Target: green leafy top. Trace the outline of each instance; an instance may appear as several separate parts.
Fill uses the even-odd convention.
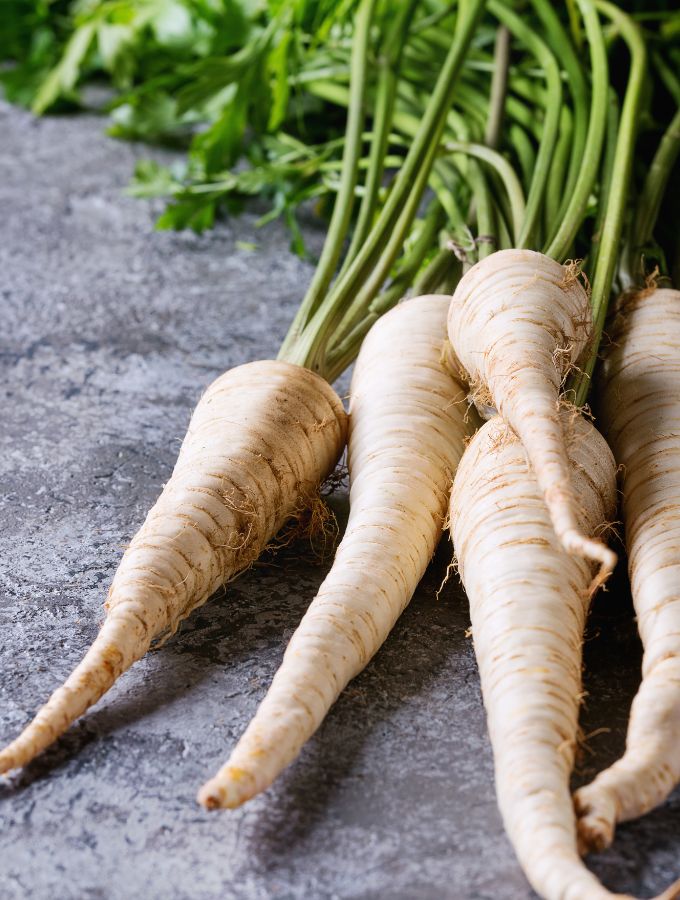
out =
[[[268,204],[260,222],[281,216],[290,228],[294,252],[307,254],[297,219],[299,207],[311,204],[330,219],[327,239],[311,284],[283,346],[282,355],[333,377],[351,361],[372,322],[409,290],[451,289],[462,269],[497,248],[530,246],[560,259],[585,257],[599,336],[615,275],[619,286],[636,266],[641,244],[648,245],[678,137],[671,127],[642,192],[637,230],[630,225],[630,185],[642,183],[632,166],[634,147],[647,168],[653,155],[643,144],[651,123],[644,45],[652,47],[653,77],[675,96],[680,89],[673,73],[680,31],[677,12],[643,13],[635,20],[604,0],[572,0],[561,17],[548,0],[530,0],[520,15],[509,0],[260,0],[83,0],[70,6],[62,0],[10,0],[12,25],[0,33],[0,56],[16,61],[0,73],[8,96],[41,111],[88,102],[82,86],[104,75],[114,92],[107,107],[113,136],[186,147],[185,162],[167,167],[148,160],[139,163],[130,193],[169,198],[159,228],[210,228],[219,210],[235,213],[252,197]],[[625,231],[628,263],[617,267],[621,237]],[[588,377],[573,385],[580,401],[586,398]],[[622,44],[631,49],[629,75],[621,53]],[[585,367],[587,376],[595,362],[596,346]]]

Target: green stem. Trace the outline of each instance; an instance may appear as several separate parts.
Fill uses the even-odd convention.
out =
[[[616,149],[611,176],[612,191],[609,195],[602,228],[600,248],[593,278],[591,301],[594,324],[593,338],[590,355],[584,366],[584,371],[575,379],[576,403],[580,407],[586,400],[599,349],[618,254],[637,132],[641,109],[647,64],[646,47],[639,28],[632,19],[607,0],[596,0],[596,7],[615,24],[627,44],[631,59],[629,77],[623,105]]]
[[[363,244],[370,230],[373,221],[385,166],[385,158],[392,122],[400,62],[406,35],[418,0],[410,0],[400,7],[399,13],[386,39],[384,50],[379,62],[380,72],[376,96],[373,135],[369,158],[369,165],[363,195],[355,228],[339,277],[345,272]]]
[[[370,29],[377,0],[362,0],[357,13],[352,51],[350,91],[340,187],[336,199],[323,250],[310,285],[282,345],[279,356],[284,359],[302,333],[310,318],[316,311],[324,298],[332,279],[350,223],[354,201],[354,194],[358,176],[358,163],[361,157],[362,139],[365,112],[364,107]]]
[[[446,160],[440,159],[434,165],[430,175],[429,184],[445,210],[449,225],[454,231],[462,231],[466,226],[466,217],[462,210],[457,197],[453,189],[454,184],[459,183],[458,173],[452,164],[446,165]]]
[[[496,149],[499,143],[505,114],[510,58],[510,31],[502,24],[497,29],[494,48],[494,64],[490,94],[488,115],[485,129],[484,142],[490,149]],[[476,260],[483,259],[497,248],[497,242],[495,218],[491,195],[485,174],[475,162],[471,168],[469,179],[473,190],[474,199],[470,209],[470,216],[476,215],[477,224]]]
[[[424,220],[422,229],[402,260],[394,279],[390,285],[373,299],[366,313],[357,323],[349,334],[341,341],[336,344],[327,359],[328,379],[332,381],[351,363],[357,347],[363,340],[368,331],[381,315],[403,298],[410,287],[425,258],[430,251],[443,221],[443,209],[436,201],[430,204]]]
[[[676,105],[680,105],[680,80],[673,69],[668,66],[666,62],[660,54],[654,54],[653,59],[655,67],[658,70],[661,80],[671,95]]]
[[[484,8],[484,0],[467,0],[465,7],[466,15],[459,14],[454,38],[412,144],[379,216],[359,253],[316,311],[303,332],[293,341],[287,341],[280,357],[326,374],[325,359],[332,348],[329,344],[332,335],[334,344],[343,340],[362,316],[383,282],[401,248],[406,233],[415,215],[435,158],[455,90],[459,73],[473,34]]]
[[[543,132],[537,156],[531,187],[528,194],[524,219],[517,240],[517,248],[531,246],[534,240],[545,189],[550,170],[550,163],[558,134],[562,96],[561,74],[556,59],[548,47],[520,17],[496,0],[490,0],[489,9],[517,38],[525,44],[541,65],[545,73],[547,96]]]
[[[483,145],[458,142],[447,142],[444,149],[448,152],[467,154],[480,160],[493,168],[501,179],[509,200],[512,218],[515,243],[519,234],[526,219],[526,208],[522,188],[518,178],[511,164],[499,153]]]
[[[524,190],[528,190],[531,180],[531,176],[534,170],[536,154],[534,147],[529,136],[524,128],[518,124],[512,124],[508,130],[508,139],[511,146],[514,150],[519,164],[519,169],[522,176],[522,182]]]
[[[566,73],[566,79],[573,101],[573,129],[571,139],[571,152],[568,171],[562,195],[562,204],[556,215],[556,220],[561,220],[566,211],[567,205],[574,189],[581,169],[588,124],[588,88],[581,64],[573,47],[570,39],[551,3],[546,0],[532,0],[532,4],[545,29],[550,45]]]
[[[497,202],[496,209],[497,231],[497,236],[498,249],[511,249],[515,247],[515,242],[511,234],[509,220],[503,208],[502,204]]]
[[[599,179],[600,187],[595,224],[592,237],[590,241],[590,250],[588,258],[588,270],[592,272],[596,270],[606,213],[612,188],[612,174],[616,152],[619,129],[620,117],[619,101],[616,91],[610,86],[608,93],[608,101],[606,119],[606,129],[605,146]]]
[[[532,70],[532,76],[525,70],[521,70],[512,77],[511,84],[513,92],[526,102],[533,115],[535,115],[539,109],[541,113],[548,103],[548,93],[545,86],[540,83],[537,79],[542,76],[542,70],[540,67],[536,70]]]
[[[476,254],[477,260],[481,260],[496,250],[498,243],[496,231],[495,216],[492,200],[485,175],[480,166],[476,164],[471,168],[470,180],[472,184],[474,196],[474,209],[476,214],[477,228]]]
[[[515,121],[520,125],[539,142],[543,133],[543,126],[534,109],[512,93],[513,85],[512,77],[510,80],[510,92],[506,99],[506,111],[509,117]]]
[[[349,305],[336,326],[333,344],[340,343],[345,339],[348,333],[354,334],[357,347],[361,338],[355,332],[355,327],[380,289],[401,249],[408,230],[419,208],[421,199],[430,176],[433,163],[432,156],[417,174],[410,193],[406,197],[398,219],[387,239],[383,249],[374,266],[369,272],[355,294],[350,300]],[[435,143],[432,153],[436,152],[437,147]]]
[[[450,247],[446,246],[440,249],[433,258],[417,277],[413,285],[413,294],[417,296],[433,293],[440,292],[449,279],[449,274],[452,268],[460,268],[460,263],[456,258]]]
[[[323,78],[312,80],[305,85],[305,89],[312,95],[336,105],[345,108],[349,105],[349,90],[345,86],[333,81],[328,81]]]
[[[569,251],[582,220],[585,209],[597,177],[606,123],[607,101],[609,79],[606,52],[601,26],[596,12],[590,0],[578,0],[583,16],[590,49],[592,76],[592,96],[588,132],[578,179],[572,193],[569,197],[566,210],[558,212],[559,224],[556,232],[545,249],[545,253],[560,262]]]
[[[484,143],[492,149],[496,149],[499,143],[504,116],[510,58],[510,33],[506,26],[501,25],[497,30],[494,51],[494,67],[491,86],[488,117]]]
[[[470,84],[466,85],[461,82],[459,84],[455,99],[456,110],[451,111],[456,112],[460,109],[460,113],[471,126],[483,130],[487,122],[487,117],[488,98],[483,92],[478,90]],[[427,89],[425,84],[423,89]]]
[[[662,137],[649,169],[644,183],[635,215],[631,244],[631,259],[629,265],[630,270],[636,273],[639,279],[642,275],[642,260],[638,261],[634,258],[640,255],[643,248],[651,240],[658,217],[668,180],[680,152],[680,110],[679,108]]]
[[[555,223],[561,220],[559,213],[564,200],[568,197],[567,190],[569,186],[565,180],[570,151],[573,159],[574,123],[569,106],[562,106],[560,132],[551,166],[550,175],[546,192],[544,214],[546,233],[551,234]]]
[[[399,264],[398,269],[390,285],[371,302],[368,315],[376,318],[402,298],[412,286],[415,278],[428,254],[437,240],[437,236],[445,221],[444,211],[439,203],[435,201],[429,205],[422,227],[412,244],[405,253]]]
[[[520,125],[539,142],[544,128],[532,108],[509,92],[506,98],[505,107],[508,118]],[[349,92],[346,86],[334,81],[328,81],[323,78],[309,80],[305,85],[305,89],[312,95],[346,109],[349,102]],[[420,99],[410,91],[412,113],[407,112],[403,106],[396,108],[393,117],[394,128],[411,137],[417,133],[420,123],[418,113],[422,106],[422,93]],[[487,102],[482,93],[469,91],[464,111],[465,115],[475,107],[475,118],[483,128],[486,121],[484,109]],[[512,91],[513,83],[511,78],[509,86]],[[456,103],[460,99],[457,92]],[[484,103],[481,109],[479,103]],[[456,111],[450,110],[450,114]]]

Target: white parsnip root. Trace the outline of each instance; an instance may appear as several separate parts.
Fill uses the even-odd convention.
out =
[[[333,468],[345,444],[346,416],[340,399],[325,380],[305,368],[280,361],[258,361],[227,371],[208,388],[195,410],[172,476],[123,556],[108,594],[105,622],[87,654],[62,687],[56,690],[22,734],[0,753],[0,773],[24,765],[53,742],[68,726],[111,687],[117,678],[146,653],[152,642],[174,631],[181,620],[219,588],[253,562],[287,519],[299,512]]]
[[[640,816],[661,803],[680,780],[680,291],[657,289],[624,298],[611,330],[611,342],[603,366],[599,408],[604,430],[622,472],[623,505],[630,578],[636,614],[644,651],[642,685],[633,703],[624,756],[575,795],[583,845],[589,849],[601,849],[611,844],[616,823]]]
[[[575,266],[563,266],[539,252],[512,249],[495,252],[472,267],[460,281],[453,296],[448,321],[449,339],[482,402],[491,402],[523,444],[550,513],[554,529],[563,547],[570,553],[599,562],[599,581],[603,581],[614,568],[617,555],[602,542],[585,533],[579,521],[579,500],[570,473],[558,411],[560,386],[588,343],[592,330],[592,317],[587,293],[580,281]]]
[[[524,448],[500,417],[494,417],[475,435],[460,464],[451,493],[450,523],[460,574],[470,602],[472,629],[495,764],[497,795],[506,830],[532,887],[546,900],[597,900],[612,896],[584,866],[577,848],[576,821],[568,784],[574,761],[580,696],[583,631],[591,596],[592,562],[566,553],[558,541],[536,477],[527,464]],[[616,505],[615,462],[602,436],[574,410],[562,409],[558,423],[564,437],[570,480],[579,499],[576,527],[592,535],[613,517]]]
[[[387,637],[423,575],[443,530],[451,479],[460,458],[469,429],[465,391],[445,370],[441,358],[449,297],[427,295],[400,305],[376,323],[364,342],[353,375],[350,404],[349,457],[351,489],[349,521],[332,568],[290,642],[281,665],[266,696],[224,768],[200,790],[199,801],[209,808],[237,806],[269,786],[279,773],[296,758],[346,684],[363,669]]]

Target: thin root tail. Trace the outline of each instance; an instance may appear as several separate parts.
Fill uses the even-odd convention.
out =
[[[239,807],[254,794],[255,790],[247,791],[242,780],[231,778],[222,777],[218,774],[203,785],[198,792],[197,797],[198,803],[208,810],[227,809],[234,809]]]
[[[15,740],[0,752],[0,774],[27,765],[62,735],[76,719],[101,698],[117,679],[124,672],[148,650],[150,642],[147,628],[140,615],[131,614],[131,609],[121,604],[105,621],[97,637],[82,660],[61,687],[57,689]]]
[[[592,783],[578,790],[574,796],[574,804],[577,817],[577,826],[579,850],[583,856],[591,852],[600,852],[611,846],[614,836],[617,818],[616,805],[615,799],[605,787]]]
[[[616,553],[599,540],[594,538],[590,538],[575,530],[569,530],[561,535],[561,543],[570,555],[589,559],[598,564],[599,568],[589,587],[589,591],[592,596],[609,578],[617,564],[617,557]]]

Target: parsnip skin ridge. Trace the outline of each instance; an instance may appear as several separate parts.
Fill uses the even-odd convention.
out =
[[[612,842],[616,823],[641,816],[662,802],[680,780],[680,290],[656,289],[625,298],[610,330],[611,341],[600,374],[599,408],[603,429],[621,469],[623,509],[630,580],[637,621],[644,649],[642,683],[631,709],[625,755],[575,794],[581,838],[586,849],[601,850]]]
[[[571,480],[558,413],[561,384],[587,345],[592,333],[592,317],[588,296],[573,267],[563,266],[540,252],[513,249],[495,252],[473,266],[462,278],[453,295],[448,320],[448,333],[453,349],[483,401],[489,400],[522,441],[539,483],[561,545],[570,553],[599,562],[598,584],[606,579],[616,564],[616,554],[602,542],[583,532],[578,519],[578,495]]]
[[[145,654],[153,642],[175,631],[180,621],[209,598],[221,586],[249,566],[289,518],[299,513],[334,467],[345,443],[347,421],[341,400],[326,381],[306,368],[279,361],[257,361],[229,370],[210,385],[195,409],[172,476],[123,556],[113,580],[105,606],[107,614],[97,638],[64,685],[56,690],[19,737],[0,753],[0,772],[23,766],[52,743],[113,685],[117,678]]]
[[[547,900],[599,900],[613,896],[585,866],[578,853],[575,815],[568,784],[574,761],[580,700],[583,631],[590,602],[593,563],[566,553],[557,540],[543,495],[518,439],[500,417],[493,418],[475,435],[462,459],[454,481],[450,509],[450,527],[460,573],[470,604],[473,637],[494,757],[497,795],[507,834],[534,889]],[[561,409],[560,423],[565,439],[570,476],[579,500],[578,527],[593,534],[614,517],[616,504],[615,463],[603,437],[575,410]]]
[[[451,480],[474,420],[469,419],[464,388],[443,368],[442,355],[449,296],[426,296],[402,303],[378,321],[366,337],[356,364],[351,387],[349,431],[350,517],[332,568],[286,649],[284,660],[256,714],[225,765],[200,791],[197,799],[208,808],[236,807],[269,786],[281,771],[294,760],[347,683],[364,668],[381,645],[412,596],[434,552],[444,526]]]

